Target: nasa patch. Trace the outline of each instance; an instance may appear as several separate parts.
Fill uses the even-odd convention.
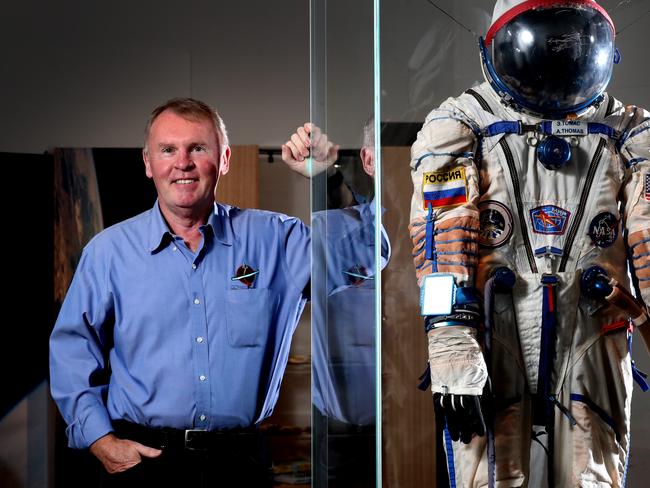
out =
[[[616,240],[618,236],[618,220],[615,215],[609,212],[602,212],[593,219],[590,224],[588,233],[595,245],[602,248],[606,248],[612,245]]]
[[[484,247],[493,248],[499,247],[506,243],[512,234],[513,228],[513,220],[511,212],[506,206],[499,202],[494,200],[487,200],[479,203],[478,207],[480,212],[480,223],[479,244]]]
[[[534,232],[539,234],[552,235],[561,235],[565,233],[570,215],[569,211],[553,205],[544,205],[530,210],[530,214]]]

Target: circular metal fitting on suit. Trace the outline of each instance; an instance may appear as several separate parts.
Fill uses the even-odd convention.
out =
[[[540,143],[536,151],[539,162],[548,170],[559,170],[565,167],[571,159],[572,154],[571,145],[565,139],[555,136],[549,136]]]

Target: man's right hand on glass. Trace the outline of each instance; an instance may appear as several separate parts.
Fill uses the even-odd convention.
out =
[[[329,168],[338,158],[339,146],[329,141],[327,134],[323,133],[320,128],[308,122],[299,127],[286,143],[282,145],[282,159],[291,169],[307,177],[316,175]],[[308,159],[311,154],[311,168],[308,164]]]

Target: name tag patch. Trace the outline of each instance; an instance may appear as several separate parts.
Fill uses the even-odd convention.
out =
[[[570,213],[569,211],[553,205],[545,205],[531,210],[530,213],[534,232],[539,234],[554,235],[561,235],[565,233]]]
[[[464,167],[457,167],[447,171],[425,173],[423,177],[423,195],[424,209],[428,209],[430,205],[435,208],[460,205],[468,201],[468,196],[465,169]]]
[[[588,123],[581,121],[552,121],[552,135],[561,136],[584,136],[588,135]]]

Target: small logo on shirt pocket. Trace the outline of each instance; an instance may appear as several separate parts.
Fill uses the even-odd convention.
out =
[[[252,288],[259,274],[259,269],[257,270],[250,266],[246,264],[242,264],[236,269],[235,274],[231,279],[232,282],[238,282],[244,285],[248,288]]]

